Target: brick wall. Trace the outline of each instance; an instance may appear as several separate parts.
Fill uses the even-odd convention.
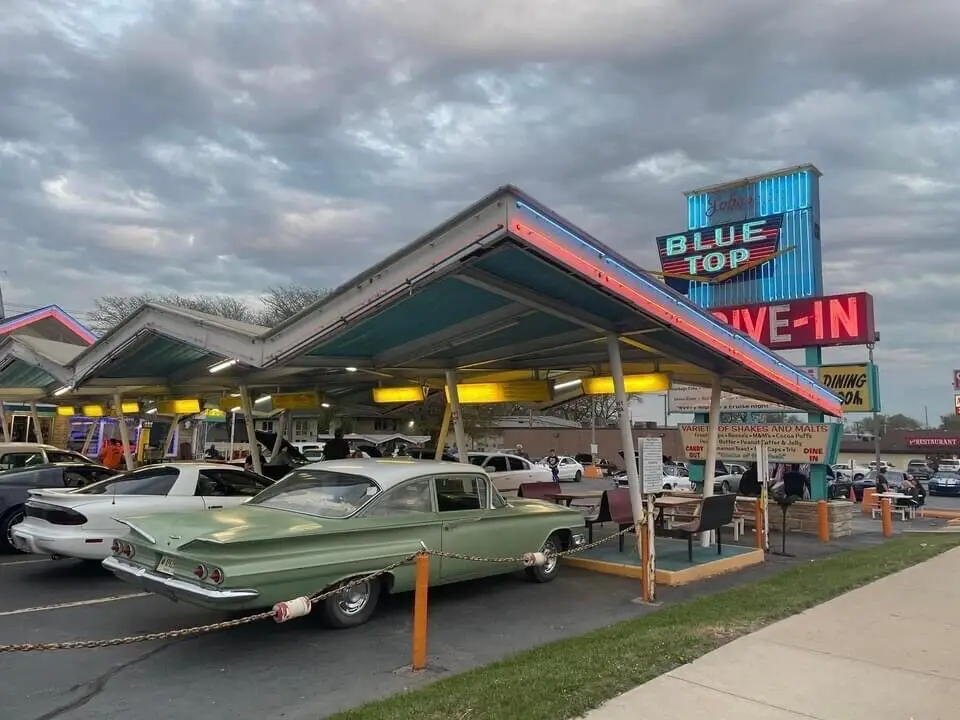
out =
[[[800,532],[814,535],[818,534],[818,519],[817,502],[801,501],[793,504],[788,511],[786,524],[788,532]],[[846,537],[853,534],[852,523],[855,505],[846,501],[832,501],[827,503],[830,538]],[[779,531],[782,525],[782,515],[780,506],[771,500],[769,504],[769,526],[771,531]],[[746,524],[752,528],[752,523],[748,520]]]

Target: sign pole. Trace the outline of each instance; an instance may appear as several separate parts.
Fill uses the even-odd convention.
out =
[[[872,414],[874,439],[875,469],[879,474],[881,457],[881,428],[879,427],[878,414],[875,408]],[[874,364],[874,343],[867,344],[868,352],[868,362],[872,368]]]
[[[828,499],[826,468],[824,464],[810,464],[810,492],[812,500]],[[807,367],[817,368],[816,373],[822,364],[822,347],[807,347],[805,351],[805,363]],[[808,413],[807,423],[823,423],[825,419],[824,413]]]

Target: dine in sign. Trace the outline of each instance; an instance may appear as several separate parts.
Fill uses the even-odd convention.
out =
[[[783,220],[783,214],[712,226],[704,229],[688,231],[684,233],[657,237],[657,243],[662,272],[665,276],[707,282],[719,282],[770,260],[777,254]]]
[[[763,443],[768,452],[770,463],[823,464],[833,461],[827,456],[831,446],[831,423],[816,424],[721,424],[719,428],[717,454],[718,459],[729,461],[755,461],[757,444]],[[693,461],[702,461],[706,459],[708,434],[708,424],[683,424],[679,426],[685,459]]]

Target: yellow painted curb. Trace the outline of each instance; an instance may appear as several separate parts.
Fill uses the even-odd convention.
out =
[[[764,562],[764,551],[754,549],[748,552],[728,556],[680,570],[673,571],[657,568],[656,573],[656,584],[674,587],[684,585],[719,575],[740,570]],[[639,565],[598,560],[572,556],[562,559],[565,564],[587,570],[607,574],[641,580],[642,570]]]

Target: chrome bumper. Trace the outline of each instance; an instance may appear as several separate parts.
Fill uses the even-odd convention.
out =
[[[252,589],[225,589],[201,586],[134,565],[115,556],[110,556],[102,562],[103,567],[113,573],[120,579],[143,590],[166,597],[175,601],[185,600],[207,605],[219,605],[244,604],[256,599],[259,595],[259,591]]]

